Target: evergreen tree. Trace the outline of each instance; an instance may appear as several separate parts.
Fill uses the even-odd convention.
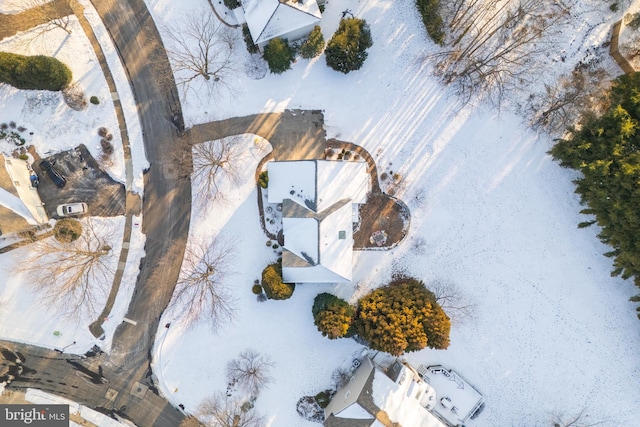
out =
[[[292,296],[295,286],[294,284],[282,283],[282,268],[279,262],[268,265],[263,271],[262,276],[262,285],[268,298],[278,300],[282,300],[290,298]]]
[[[366,50],[372,46],[373,44],[369,27],[365,20],[354,18],[343,18],[340,22],[338,30],[334,34],[328,44],[325,52],[327,65],[335,70],[346,74],[351,71],[357,70],[361,68],[368,55]]]
[[[32,90],[46,90],[57,91],[61,90],[71,82],[72,76],[72,72],[65,64],[54,58],[41,55],[31,56],[26,56],[5,52],[0,52],[0,82],[8,84],[19,89]]]
[[[610,107],[600,116],[591,115],[584,118],[580,129],[572,129],[569,139],[559,141],[551,150],[553,157],[560,161],[561,165],[582,171],[582,176],[576,180],[576,192],[580,195],[581,201],[590,207],[581,212],[595,216],[595,221],[580,222],[579,227],[585,227],[596,222],[602,229],[598,236],[604,242],[614,249],[604,255],[614,258],[614,268],[612,275],[621,275],[624,279],[634,277],[636,285],[640,286],[640,193],[640,131],[639,127],[640,115],[640,73],[620,76],[614,83],[609,95]]]
[[[325,41],[320,26],[315,26],[307,39],[300,48],[300,53],[303,58],[308,59],[318,56],[323,50],[325,45]]]
[[[294,51],[288,44],[287,40],[279,38],[274,38],[265,47],[263,57],[267,61],[270,71],[276,74],[280,74],[291,68],[291,64],[294,58]]]
[[[348,336],[355,311],[353,307],[348,302],[328,293],[322,293],[315,297],[312,311],[315,324],[322,335],[332,339]]]
[[[375,290],[360,299],[354,323],[355,331],[364,339],[368,341],[371,348],[387,352],[393,355],[400,355],[406,352],[417,351],[427,347],[439,349],[446,349],[449,343],[450,319],[436,301],[434,294],[426,288],[422,282],[415,279],[407,278],[397,280],[386,286]]]

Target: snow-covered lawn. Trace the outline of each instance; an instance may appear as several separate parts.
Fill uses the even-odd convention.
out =
[[[18,90],[7,85],[0,86],[0,123],[13,122],[28,129],[21,133],[42,157],[63,151],[84,143],[95,158],[100,159],[100,147],[97,129],[103,125],[112,132],[114,151],[111,164],[104,168],[115,180],[125,182],[125,165],[119,128],[109,89],[92,47],[75,17],[71,17],[69,23],[70,35],[59,29],[47,32],[44,36],[34,37],[39,28],[0,41],[0,49],[26,55],[43,54],[53,56],[68,65],[73,73],[73,81],[81,87],[87,97],[96,95],[101,102],[97,106],[89,103],[84,111],[75,111],[68,107],[59,92]],[[12,267],[29,258],[33,245],[0,255],[0,266],[3,278],[0,282],[0,295],[3,303],[0,309],[0,338],[35,344],[50,348],[66,348],[67,352],[83,353],[96,344],[108,350],[113,332],[126,312],[138,273],[140,259],[144,254],[144,236],[141,231],[141,218],[134,217],[128,259],[114,308],[104,325],[106,337],[104,341],[94,339],[87,326],[96,318],[66,319],[53,307],[43,307],[29,286],[30,278],[15,272]],[[147,167],[138,117],[133,96],[118,57],[102,24],[88,2],[82,2],[87,8],[86,13],[102,46],[114,78],[123,107],[132,150],[134,176],[132,190],[142,192],[142,169]],[[110,218],[94,218],[112,237],[112,266],[115,271],[122,244],[124,217]],[[0,204],[7,205],[17,200],[5,191],[0,193]],[[0,140],[0,151],[9,154],[16,147]],[[102,296],[100,311],[107,295]]]
[[[376,158],[380,172],[400,173],[405,187],[400,196],[411,207],[412,219],[409,239],[390,252],[360,252],[355,254],[354,285],[299,285],[290,300],[257,302],[250,287],[265,265],[277,257],[264,243],[266,239],[259,226],[255,190],[250,183],[234,192],[235,200],[224,205],[194,205],[191,234],[237,238],[235,274],[229,281],[237,299],[236,323],[213,335],[204,325],[185,332],[173,326],[159,330],[155,354],[155,368],[162,389],[169,399],[193,412],[201,400],[214,392],[226,390],[225,363],[250,347],[276,360],[271,387],[260,395],[255,406],[275,427],[314,425],[297,416],[294,406],[299,398],[328,388],[334,368],[347,366],[364,348],[351,340],[328,341],[313,326],[311,307],[314,296],[327,290],[353,302],[367,290],[389,282],[392,272],[401,270],[428,283],[438,280],[456,283],[475,306],[475,318],[453,325],[448,351],[425,350],[407,355],[414,364],[442,364],[458,371],[485,396],[486,410],[470,426],[548,425],[553,412],[577,413],[584,409],[589,421],[611,426],[634,425],[639,415],[640,392],[633,379],[640,373],[638,324],[630,297],[636,290],[630,282],[610,277],[611,261],[601,255],[608,249],[598,242],[596,229],[577,230],[580,206],[573,192],[573,172],[559,168],[546,153],[553,141],[524,129],[521,118],[506,110],[499,115],[484,106],[459,108],[454,96],[431,76],[430,63],[424,57],[435,49],[426,37],[412,0],[355,2],[338,0],[328,3],[322,23],[325,39],[329,39],[345,9],[370,22],[374,43],[363,69],[345,76],[326,68],[323,57],[299,61],[286,73],[253,80],[238,72],[236,98],[213,103],[192,94],[182,101],[187,124],[286,108],[324,109],[327,135],[362,145]],[[604,43],[617,16],[599,2],[589,2],[572,11],[581,20],[558,45],[555,58],[550,58],[549,76],[568,71],[589,46]],[[160,26],[187,10],[197,10],[207,2],[194,0],[178,3],[162,0],[146,0]],[[412,249],[412,242],[424,240],[424,253]],[[569,55],[566,65],[558,58]],[[173,320],[168,314],[160,324]]]

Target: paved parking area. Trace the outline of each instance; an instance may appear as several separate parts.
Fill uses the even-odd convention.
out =
[[[102,170],[83,144],[74,149],[55,154],[49,157],[41,158],[32,152],[36,160],[32,166],[34,171],[38,174],[40,181],[38,191],[43,202],[48,215],[53,218],[57,217],[55,210],[59,204],[75,202],[84,202],[88,204],[89,215],[106,217],[125,215],[125,184],[114,181],[107,173]],[[66,186],[61,189],[55,186],[51,180],[41,170],[38,165],[41,159],[47,160],[58,169],[67,180]]]

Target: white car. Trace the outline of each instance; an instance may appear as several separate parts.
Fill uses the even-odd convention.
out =
[[[88,207],[86,203],[78,202],[79,203],[74,203],[59,205],[56,209],[58,216],[62,217],[75,216],[84,214],[88,212]]]

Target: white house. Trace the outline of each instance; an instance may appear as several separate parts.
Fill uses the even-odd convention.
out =
[[[282,220],[284,241],[282,259],[283,281],[289,283],[338,283],[352,281],[353,223],[358,221],[358,204],[364,203],[370,190],[370,182],[366,163],[318,160],[292,161],[272,162],[268,164],[269,185],[268,192],[268,203],[282,204]]]
[[[452,371],[446,370],[440,366],[423,369],[431,376],[425,377],[411,366],[396,360],[386,371],[366,357],[350,378],[335,394],[325,409],[324,427],[381,427],[396,423],[403,427],[445,427],[460,426],[477,413],[485,402],[480,394]],[[451,375],[444,381],[438,381],[434,384],[431,380],[444,371]],[[458,381],[451,381],[452,374]],[[436,373],[431,372],[432,368]]]
[[[247,25],[254,43],[262,50],[271,39],[281,38],[293,41],[307,36],[312,30],[314,26],[319,24],[321,17],[320,9],[316,0],[243,0],[242,5]]]

